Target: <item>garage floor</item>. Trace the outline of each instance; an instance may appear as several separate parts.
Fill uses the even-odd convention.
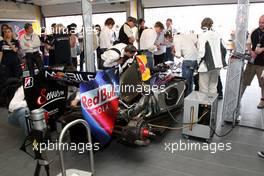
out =
[[[118,141],[114,140],[109,147],[101,151],[95,153],[96,176],[159,176],[163,175],[168,176],[249,176],[263,176],[264,170],[264,159],[259,158],[255,153],[259,150],[264,149],[264,135],[263,131],[254,129],[237,126],[232,133],[227,136],[222,138],[214,137],[213,142],[217,142],[232,143],[232,150],[227,152],[220,151],[214,154],[207,151],[176,151],[173,153],[165,150],[165,143],[182,141],[189,142],[185,139],[183,139],[179,131],[172,131],[168,132],[162,136],[157,137],[152,144],[147,147],[134,148],[122,145]],[[0,176],[29,176],[33,175],[36,162],[24,153],[19,150],[24,138],[22,131],[18,128],[11,126],[7,123],[7,111],[0,108]],[[254,118],[262,116],[262,111],[254,109],[258,102],[254,97],[258,97],[257,92],[253,90],[252,92],[248,89],[249,92],[246,93],[242,103],[247,109],[243,110],[244,117],[253,122]],[[71,152],[65,152],[65,162],[67,168],[73,168],[85,170],[89,169],[88,155]],[[51,175],[54,176],[60,172],[60,166],[57,156],[51,166]],[[223,131],[228,130],[231,126],[225,125]],[[219,112],[221,111],[222,101],[219,101]],[[218,122],[222,121],[219,117]],[[41,175],[45,175],[43,171]],[[254,102],[248,100],[254,100]]]
[[[256,107],[260,100],[261,94],[260,89],[258,86],[258,82],[256,76],[250,87],[247,88],[244,95],[246,95],[242,98],[241,107],[241,120],[239,124],[242,126],[246,126],[254,128],[256,128],[264,130],[264,111],[259,109]]]

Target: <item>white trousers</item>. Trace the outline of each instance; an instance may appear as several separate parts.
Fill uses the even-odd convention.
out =
[[[217,94],[218,76],[219,78],[220,73],[220,69],[216,69],[208,72],[200,72],[199,75],[199,91],[206,93],[213,93]]]

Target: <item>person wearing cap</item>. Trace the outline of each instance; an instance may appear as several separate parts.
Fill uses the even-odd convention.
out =
[[[133,44],[135,40],[135,39],[132,29],[133,28],[136,26],[137,20],[136,18],[129,16],[131,17],[128,17],[127,21],[121,28],[119,32],[119,43],[132,44],[133,46]]]
[[[22,49],[22,50],[25,54],[26,63],[30,74],[32,76],[36,75],[35,74],[34,69],[34,65],[35,63],[39,71],[42,69],[42,65],[43,65],[39,51],[41,43],[38,35],[34,33],[33,29],[32,24],[28,23],[26,23],[24,27],[24,28],[26,32],[21,38],[20,41],[20,45]]]
[[[119,43],[111,47],[101,55],[102,60],[104,60],[103,66],[107,68],[115,67],[116,66],[120,64],[121,65],[127,61],[125,60],[132,58],[135,54],[137,51],[137,49],[132,45],[128,45],[123,43]]]

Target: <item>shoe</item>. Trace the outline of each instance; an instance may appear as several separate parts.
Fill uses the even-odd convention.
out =
[[[259,157],[264,158],[264,151],[260,151],[257,153]]]
[[[261,100],[257,107],[259,109],[263,109],[264,107],[264,101],[262,100]]]
[[[223,95],[218,95],[218,100],[222,100],[223,99]]]

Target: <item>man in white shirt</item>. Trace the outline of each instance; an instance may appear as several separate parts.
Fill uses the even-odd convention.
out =
[[[197,69],[198,65],[197,61],[198,59],[198,52],[196,47],[197,41],[197,37],[196,37],[193,35],[177,34],[179,35],[175,35],[174,40],[175,54],[176,58],[180,58],[183,57],[182,70],[182,76],[186,79],[187,87],[187,94],[189,94],[192,92],[193,88],[194,71]]]
[[[34,69],[34,65],[35,63],[39,71],[42,69],[42,65],[43,65],[39,51],[41,43],[38,35],[34,33],[33,29],[32,24],[26,23],[28,24],[25,24],[24,28],[26,32],[21,38],[20,41],[20,45],[22,49],[23,52],[25,53],[26,63],[29,70],[30,75],[32,76],[35,74]]]
[[[100,48],[102,49],[106,49],[110,48],[113,44],[113,37],[114,31],[112,30],[114,25],[115,25],[115,23],[113,19],[112,18],[108,18],[105,22],[105,26],[103,27],[102,27],[99,38]]]
[[[106,51],[101,55],[102,60],[104,60],[103,66],[109,68],[114,67],[120,64],[121,65],[128,59],[132,58],[135,54],[137,51],[137,50],[133,45],[129,45],[122,43],[120,43],[113,46]]]
[[[114,36],[113,26],[115,25],[115,21],[111,18],[108,18],[105,22],[105,26],[101,28],[101,30],[99,36],[99,43],[100,49],[99,49],[97,54],[98,56],[98,68],[100,69],[104,69],[103,64],[103,60],[101,59],[101,55],[109,48],[113,46],[113,34]]]
[[[22,86],[18,88],[14,95],[14,96],[9,104],[9,108],[8,106],[9,112],[8,121],[10,124],[22,127],[23,130],[26,136],[28,134],[28,130],[27,125],[26,115],[30,113],[28,108],[27,105],[24,94],[23,86]]]
[[[157,51],[158,45],[155,43],[159,34],[163,31],[164,27],[161,22],[158,23],[157,22],[154,28],[155,29],[148,28],[150,29],[145,29],[142,33],[140,39],[140,53],[145,54],[148,60],[148,65],[147,63],[148,68],[152,69],[154,66],[154,52]]]

